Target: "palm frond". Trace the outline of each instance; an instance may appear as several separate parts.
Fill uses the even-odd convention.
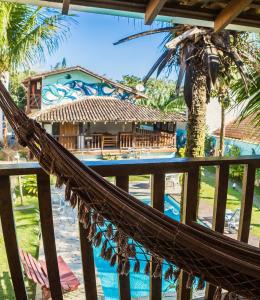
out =
[[[32,64],[40,61],[44,61],[46,51],[50,54],[57,50],[59,46],[66,38],[70,32],[70,25],[77,22],[69,16],[64,16],[55,10],[12,3],[0,2],[0,35],[2,35],[2,30],[4,27],[4,39],[0,37],[0,66],[1,70],[7,70],[11,71],[21,67],[28,67]]]
[[[192,36],[197,35],[197,36],[205,34],[207,31],[204,29],[202,29],[195,27],[192,28],[186,31],[180,35],[179,35],[166,44],[166,47],[170,49],[175,49],[178,45],[179,44],[185,40],[192,37]]]
[[[240,119],[242,120],[246,118],[251,116],[256,126],[260,127],[260,75],[256,70],[250,83],[247,91],[241,79],[235,82],[232,86],[233,95],[232,95],[235,100],[235,102],[232,107],[232,108],[239,107],[240,109]]]
[[[228,54],[231,58],[237,67],[238,70],[243,81],[244,87],[245,85],[245,89],[248,93],[248,88],[247,79],[248,81],[247,75],[247,71],[242,60],[241,59],[239,55],[235,49],[230,50],[232,51],[228,51]]]
[[[206,60],[207,58],[208,72],[209,78],[212,86],[214,86],[215,83],[219,72],[220,62],[220,61],[217,50],[213,44],[208,44],[205,50]]]
[[[175,52],[175,48],[174,50],[170,49],[171,50],[166,50],[168,53],[167,54],[158,67],[157,72],[157,78],[166,66],[171,60],[171,59]]]
[[[134,39],[145,36],[154,34],[168,32],[173,31],[175,30],[175,26],[169,26],[171,27],[167,27],[159,28],[147,31],[142,32],[129,36],[125,38],[121,39],[113,44],[113,45],[117,45]]]
[[[186,67],[186,72],[184,84],[184,99],[187,106],[190,111],[192,104],[192,72],[190,64],[188,63]]]
[[[176,85],[176,91],[175,89],[176,96],[179,96],[181,84],[182,84],[184,76],[185,76],[186,66],[186,65],[185,61],[181,63],[180,66],[178,77]]]
[[[146,83],[147,81],[152,75],[158,67],[167,56],[170,50],[165,50],[162,54],[157,60],[155,63],[144,78],[143,77],[143,82]]]

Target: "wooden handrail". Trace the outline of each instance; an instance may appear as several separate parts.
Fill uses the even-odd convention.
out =
[[[175,173],[188,172],[189,168],[196,166],[218,166],[227,164],[232,165],[240,164],[242,165],[251,164],[256,168],[260,168],[260,155],[255,156],[246,156],[234,158],[221,157],[191,158],[165,158],[129,160],[119,160],[111,161],[113,160],[99,161],[83,161],[86,165],[92,168],[103,176],[136,175],[163,173]],[[0,164],[0,176],[5,175],[19,175],[40,174],[44,172],[37,162],[25,162],[17,164],[16,163]]]

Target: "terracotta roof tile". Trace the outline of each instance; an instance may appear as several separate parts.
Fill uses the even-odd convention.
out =
[[[254,143],[260,143],[260,128],[254,125],[253,118],[255,117],[248,117],[246,118],[240,122],[239,123],[239,119],[236,120],[229,123],[225,128],[225,136],[229,138],[237,139],[246,141]],[[217,130],[213,132],[213,134],[219,136],[220,134],[220,129],[217,129]]]
[[[50,108],[33,113],[29,116],[40,122],[99,122],[97,121],[106,122],[104,121],[111,122],[141,122],[185,122],[185,116],[178,113],[164,113],[159,110],[144,106],[138,105],[125,101],[119,100],[112,97],[90,96],[79,100],[60,105],[54,106]]]

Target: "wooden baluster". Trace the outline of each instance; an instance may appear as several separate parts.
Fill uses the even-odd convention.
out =
[[[38,194],[39,202],[39,206],[43,244],[46,262],[47,268],[48,277],[50,286],[51,295],[53,299],[63,299],[58,266],[54,230],[53,219],[51,198],[50,185],[50,178],[48,174],[43,173],[37,175]]]
[[[188,171],[190,172],[184,174],[184,183],[183,198],[182,221],[187,224],[190,224],[197,219],[198,194],[199,188],[199,167],[195,166]],[[191,299],[192,295],[192,289],[187,289],[186,286],[188,278],[188,274],[182,270],[179,279],[179,283],[177,293],[177,300],[186,300]]]
[[[28,299],[27,297],[20,260],[19,255],[16,234],[15,224],[13,212],[12,203],[10,184],[10,178],[7,176],[0,176],[0,211],[1,223],[3,234],[6,252],[10,271],[16,299]]]
[[[120,300],[131,300],[130,283],[130,278],[129,274],[127,275],[123,275],[119,274],[118,276],[119,288],[119,292]],[[129,177],[127,176],[117,176],[116,179],[116,185],[126,191],[128,191],[129,187]]]
[[[136,141],[136,134],[134,134],[132,139],[132,143],[131,147],[136,148],[136,144],[137,146]]]
[[[229,172],[229,167],[228,163],[223,165],[217,166],[216,173],[216,185],[214,201],[213,220],[212,229],[218,232],[222,233],[224,232],[225,220],[226,206],[228,186]],[[205,299],[208,300],[213,300],[216,288],[215,286],[208,284],[207,283],[205,294]]]
[[[84,283],[85,290],[86,300],[97,300],[97,292],[96,281],[95,266],[94,259],[93,250],[91,242],[87,239],[88,233],[86,229],[84,228],[82,223],[79,223],[80,242],[81,250],[82,267],[83,271]]]
[[[256,170],[254,165],[249,164],[244,167],[243,183],[242,192],[241,209],[239,227],[238,236],[238,240],[248,243],[249,235],[250,231],[250,227],[252,212],[254,194],[255,172]]]
[[[164,205],[165,183],[165,174],[158,174],[160,173],[152,175],[152,207],[160,211],[160,212],[164,212]],[[155,270],[156,265],[154,263],[152,258],[151,263],[150,285],[150,300],[161,300],[162,292],[162,278],[156,278],[152,277],[152,275]]]

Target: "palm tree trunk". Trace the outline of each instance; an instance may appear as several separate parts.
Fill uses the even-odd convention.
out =
[[[193,68],[193,82],[191,83],[192,93],[192,97],[191,106],[188,112],[187,136],[186,155],[188,157],[199,157],[204,156],[205,133],[206,129],[206,108],[207,96],[206,73],[201,69],[203,68],[200,64]]]
[[[224,146],[225,130],[225,109],[223,103],[221,103],[221,120],[220,137],[219,153],[219,157],[220,156],[222,157],[224,154]]]

